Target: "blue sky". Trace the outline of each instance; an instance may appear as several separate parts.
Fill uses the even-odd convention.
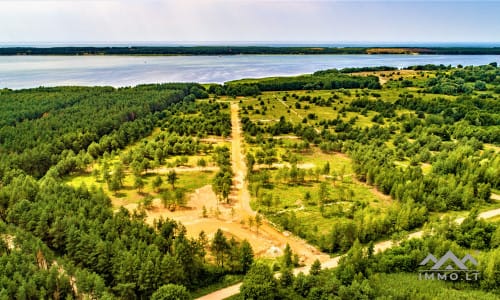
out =
[[[257,41],[280,42],[417,42],[496,42],[500,42],[500,0],[459,1],[393,0],[384,1],[368,0],[361,1],[317,0],[110,0],[0,0],[0,42],[135,42],[147,41],[156,42]]]

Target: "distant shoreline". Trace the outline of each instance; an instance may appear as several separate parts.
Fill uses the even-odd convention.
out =
[[[102,55],[169,56],[178,55],[194,56],[205,55],[221,56],[226,55],[317,55],[326,54],[330,55],[341,54],[376,54],[431,55],[500,55],[500,47],[382,47],[324,47],[320,46],[316,47],[311,46],[305,47],[260,46],[141,46],[121,47],[112,46],[108,47],[67,46],[63,47],[0,47],[0,56],[35,55],[62,55],[69,56]]]

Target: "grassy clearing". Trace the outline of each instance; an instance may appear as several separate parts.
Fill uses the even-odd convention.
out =
[[[302,91],[274,92],[265,92],[261,95],[257,97],[246,97],[240,98],[242,110],[242,116],[248,116],[252,121],[264,124],[272,124],[278,121],[281,116],[295,124],[301,123],[305,119],[307,119],[307,123],[319,128],[319,122],[325,120],[331,120],[339,118],[346,122],[352,119],[357,118],[352,126],[369,127],[375,124],[371,119],[379,113],[372,111],[368,111],[365,116],[355,112],[340,112],[344,108],[350,105],[353,100],[361,97],[373,101],[380,100],[387,101],[387,99],[395,101],[403,90],[395,89],[381,89],[374,92],[363,89],[341,90],[324,90]],[[323,106],[304,100],[304,97],[313,98],[320,98],[324,100],[330,99],[331,106]],[[387,124],[395,124],[394,120],[386,119]],[[396,113],[401,114],[408,112],[403,110]],[[314,114],[314,120],[308,117]]]
[[[464,284],[459,282],[455,283],[447,281],[437,280],[419,280],[418,273],[396,273],[392,274],[378,274],[371,279],[378,288],[378,296],[384,299],[480,299],[489,300],[498,299],[498,296],[492,293],[487,293],[483,291],[473,289],[470,284]]]
[[[78,174],[66,178],[66,182],[71,186],[78,187],[83,184],[88,187],[95,186],[102,189],[111,199],[114,207],[118,207],[129,204],[138,203],[148,195],[155,197],[159,197],[159,193],[153,189],[152,184],[153,179],[158,175],[162,178],[163,182],[159,189],[160,192],[165,189],[169,189],[170,185],[166,181],[166,172],[162,173],[151,171],[141,176],[144,182],[144,186],[140,191],[134,187],[134,177],[128,169],[126,169],[126,175],[123,182],[123,187],[116,191],[110,191],[108,184],[101,179],[98,179],[90,173]],[[197,189],[212,183],[215,173],[214,171],[189,171],[185,172],[177,172],[178,180],[175,186],[189,193],[193,192]]]
[[[299,153],[299,167],[304,166],[308,167],[304,183],[289,184],[282,179],[276,179],[281,170],[277,169],[266,170],[271,178],[270,184],[262,186],[257,193],[255,184],[249,187],[253,198],[251,203],[254,208],[268,215],[276,215],[293,212],[302,224],[321,234],[325,234],[330,231],[334,222],[340,218],[351,216],[357,208],[368,206],[375,210],[386,210],[393,202],[375,192],[372,187],[357,181],[354,177],[351,160],[345,155],[336,153],[330,154],[323,153],[314,146],[307,154]],[[321,182],[327,183],[329,201],[323,205],[320,204],[319,194]],[[328,162],[330,166],[329,176],[315,174],[315,169],[323,169]],[[264,200],[266,194],[272,195],[272,204]],[[278,152],[285,151],[281,147]]]
[[[104,179],[102,174],[104,162],[108,165],[108,170],[112,172],[114,165],[121,162],[122,158],[125,155],[136,150],[142,145],[146,144],[154,140],[161,132],[160,128],[156,128],[151,135],[135,143],[128,146],[123,150],[104,155],[104,157],[89,165],[86,172],[71,175],[65,178],[66,183],[77,188],[82,185],[89,187],[94,186],[102,189],[111,199],[114,207],[118,207],[130,204],[139,203],[147,196],[159,197],[161,191],[171,188],[167,181],[167,174],[172,168],[176,168],[178,178],[175,186],[188,193],[194,192],[195,190],[211,183],[215,175],[214,163],[210,155],[206,154],[187,155],[176,155],[170,156],[164,160],[162,164],[142,172],[140,177],[143,182],[143,187],[139,189],[135,187],[135,178],[131,166],[124,164],[123,169],[124,176],[122,182],[122,187],[115,191],[110,190],[108,183]],[[231,144],[220,137],[207,137],[207,141],[203,144],[210,144],[214,147],[224,145],[228,146]],[[163,182],[161,186],[157,188],[153,188],[152,182],[159,175]],[[207,170],[201,170],[198,166],[198,161],[203,158],[207,164]]]

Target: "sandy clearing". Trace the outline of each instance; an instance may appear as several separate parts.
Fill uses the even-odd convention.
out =
[[[291,168],[292,165],[290,163],[286,162],[284,163],[273,163],[270,168],[272,168],[277,169],[286,167]],[[300,164],[296,164],[297,168],[302,169],[312,169],[316,167],[317,166],[313,163],[304,163]],[[262,169],[269,169],[269,166],[265,164],[256,164],[253,168],[257,170]]]
[[[216,137],[208,137],[206,138],[202,138],[201,137],[200,142],[211,143],[217,143],[230,142],[230,138]]]
[[[231,161],[234,174],[232,191],[229,197],[229,203],[218,203],[217,198],[210,184],[198,189],[193,193],[189,195],[189,199],[185,207],[172,211],[164,208],[159,198],[154,199],[151,208],[146,211],[146,223],[151,224],[160,217],[173,219],[182,223],[186,228],[188,236],[197,237],[202,230],[210,238],[220,229],[239,240],[247,239],[253,247],[256,256],[263,257],[275,257],[281,254],[287,243],[291,245],[292,250],[299,255],[301,263],[311,264],[317,257],[321,261],[329,260],[329,256],[321,252],[301,239],[281,232],[264,219],[258,230],[254,224],[251,228],[247,225],[249,218],[255,218],[256,213],[250,207],[250,196],[245,178],[247,173],[243,152],[243,135],[239,115],[239,107],[237,103],[231,103],[231,122],[232,126],[231,147]],[[219,170],[217,167],[179,167],[175,168],[160,168],[153,171],[160,173],[165,173],[171,170],[178,172],[211,171]],[[138,208],[139,204],[128,204],[123,207],[132,211]],[[314,164],[303,164],[302,168],[313,168]],[[205,207],[207,216],[203,218],[203,207]]]
[[[179,166],[181,167],[176,167],[172,168],[162,167],[150,170],[154,173],[161,174],[165,174],[171,171],[174,171],[179,173],[188,172],[207,172],[218,171],[220,167],[214,166],[201,167],[197,167]]]

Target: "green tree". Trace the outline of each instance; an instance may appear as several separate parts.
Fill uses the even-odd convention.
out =
[[[180,207],[185,205],[187,201],[186,199],[186,195],[184,190],[182,189],[176,189],[174,193],[175,200],[175,204]]]
[[[255,164],[255,158],[251,153],[247,153],[246,156],[246,160],[248,171],[251,173]]]
[[[287,243],[283,252],[282,260],[282,264],[284,268],[291,268],[293,265],[292,256],[293,258],[293,252],[289,244]]]
[[[294,277],[292,268],[284,268],[281,272],[279,279],[279,284],[280,282],[281,287],[286,288],[292,286]]]
[[[167,173],[167,182],[171,185],[172,189],[175,189],[175,184],[178,179],[178,176],[174,169],[172,170]]]
[[[160,188],[163,182],[162,178],[160,176],[156,176],[152,181],[152,188],[157,192],[161,191],[160,190]]]
[[[325,182],[322,182],[319,187],[318,194],[318,205],[321,206],[327,202],[329,198],[329,194],[330,192],[328,186],[329,185]]]
[[[254,260],[254,255],[253,250],[249,242],[245,239],[241,242],[240,249],[240,263],[242,270],[243,273],[249,272],[248,271],[252,265]]]
[[[197,166],[203,168],[207,166],[207,163],[205,159],[201,158],[197,161]]]
[[[244,279],[242,284],[240,288],[240,292],[244,299],[272,300],[278,298],[277,282],[268,266],[260,263],[257,263],[252,266],[247,274]]]
[[[224,258],[229,248],[229,245],[227,240],[222,231],[222,230],[218,229],[213,238],[210,248],[216,258],[216,260],[217,264],[223,268],[224,266]]]
[[[262,224],[263,220],[261,215],[260,214],[256,214],[255,218],[255,222],[256,232],[258,236],[259,230],[259,228]]]
[[[152,207],[153,201],[153,197],[150,195],[146,195],[148,196],[144,197],[143,202],[144,208],[149,209],[153,208]]]
[[[119,183],[120,189],[123,185],[123,181],[125,177],[124,168],[122,163],[116,163],[114,168],[113,171],[112,177],[113,179],[118,181]]]
[[[160,196],[162,203],[164,207],[170,210],[172,210],[175,203],[175,196],[173,192],[169,190],[164,190],[161,194]]]
[[[180,285],[172,284],[168,284],[162,286],[156,291],[152,294],[151,299],[154,300],[188,300],[192,299],[189,293],[185,287]]]
[[[134,188],[136,188],[140,194],[145,184],[144,181],[141,176],[134,176]]]
[[[306,191],[304,195],[304,202],[305,200],[306,204],[309,204],[311,202],[312,196],[311,198],[311,193],[308,191]]]
[[[309,273],[310,275],[314,276],[319,274],[321,270],[321,264],[319,260],[317,259],[316,259],[311,266]]]
[[[330,173],[330,163],[328,162],[327,161],[323,167],[322,172],[323,175],[329,175]]]
[[[253,226],[255,221],[253,217],[251,216],[249,216],[248,219],[248,225],[250,230],[251,230]]]

